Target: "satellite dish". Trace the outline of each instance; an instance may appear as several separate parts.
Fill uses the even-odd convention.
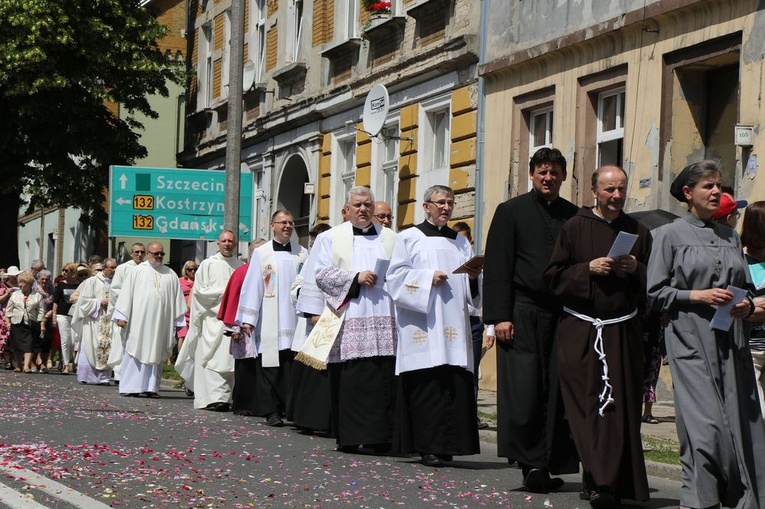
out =
[[[371,89],[366,98],[363,112],[362,121],[364,126],[364,130],[372,136],[376,136],[381,130],[384,124],[388,114],[390,104],[388,91],[385,86],[381,84],[377,84]]]
[[[247,60],[244,65],[243,70],[243,92],[248,92],[252,87],[254,83],[256,72],[256,68],[254,62],[250,60]]]

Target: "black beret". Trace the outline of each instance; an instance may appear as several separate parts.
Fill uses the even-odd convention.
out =
[[[694,167],[696,163],[685,166],[681,172],[680,172],[672,183],[670,189],[670,194],[674,197],[679,201],[683,203],[688,203],[684,193],[683,189],[685,185],[687,185],[690,170]]]

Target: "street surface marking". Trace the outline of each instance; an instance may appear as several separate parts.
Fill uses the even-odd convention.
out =
[[[0,471],[4,472],[18,480],[22,480],[27,484],[48,494],[53,497],[71,504],[82,509],[110,509],[110,506],[96,500],[53,480],[26,469],[8,468],[10,467],[0,465]],[[19,492],[0,484],[0,489],[4,487],[5,490],[0,491],[0,501],[5,504],[10,505],[7,496],[8,492],[19,494]],[[42,508],[45,507],[30,499],[25,499],[34,503],[34,505],[11,505],[14,508]]]
[[[6,506],[12,509],[45,509],[45,507],[27,496],[21,492],[15,490],[1,483],[0,484],[0,505]]]

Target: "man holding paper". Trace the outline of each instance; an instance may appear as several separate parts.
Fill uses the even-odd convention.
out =
[[[255,378],[253,413],[266,418],[268,426],[281,427],[290,390],[291,368],[294,357],[291,347],[297,321],[295,306],[290,294],[291,287],[307,257],[307,250],[291,239],[295,227],[293,214],[286,210],[276,210],[271,221],[272,241],[264,244],[253,251],[241,289],[235,324],[241,327],[238,336],[231,335],[235,349],[234,356],[240,358],[254,357],[254,362],[240,363],[240,368],[251,370]],[[241,349],[247,345],[254,346],[254,351],[247,352]],[[240,334],[248,336],[247,341],[241,342]]]
[[[318,236],[306,268],[303,286],[319,288],[326,302],[326,307],[297,356],[297,360],[318,369],[328,369],[330,385],[333,427],[339,450],[353,453],[361,444],[378,452],[387,452],[392,438],[396,382],[394,373],[396,336],[393,308],[384,278],[396,238],[394,231],[373,222],[374,198],[368,187],[352,187],[346,196],[347,221]]]
[[[584,207],[563,226],[544,277],[551,289],[562,301],[564,306],[556,334],[558,368],[562,395],[573,438],[583,466],[583,496],[595,507],[608,507],[622,497],[640,501],[648,499],[648,487],[640,434],[643,371],[642,336],[640,317],[645,309],[646,267],[651,247],[651,236],[647,228],[621,211],[626,201],[627,175],[620,167],[604,165],[592,174],[592,188],[595,204],[593,208]]]
[[[418,452],[425,466],[439,467],[452,460],[452,455],[472,455],[480,452],[474,392],[472,334],[470,322],[470,310],[480,308],[480,275],[483,267],[465,263],[472,257],[472,249],[467,238],[447,226],[454,209],[454,192],[450,187],[435,185],[425,191],[423,207],[427,218],[424,222],[399,234],[387,276],[390,294],[396,305],[396,321],[399,337],[396,360],[396,374],[400,376],[401,389],[396,422],[396,453]],[[461,273],[455,273],[456,268],[462,268]]]

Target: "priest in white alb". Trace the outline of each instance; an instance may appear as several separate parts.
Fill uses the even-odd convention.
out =
[[[110,385],[111,368],[107,365],[112,339],[113,324],[111,320],[111,308],[109,304],[109,293],[112,280],[117,264],[115,258],[106,258],[103,262],[103,269],[83,282],[78,289],[79,297],[75,305],[71,322],[71,327],[77,334],[80,340],[80,345],[77,368],[77,377],[79,382],[103,385]]]
[[[233,272],[245,262],[235,257],[237,244],[234,233],[228,229],[219,234],[217,242],[219,251],[201,262],[197,270],[190,300],[190,321],[187,335],[179,352],[176,362],[176,368],[186,381],[186,386],[194,390],[194,408],[223,412],[230,411],[234,381],[234,359],[230,352],[230,336],[224,334],[224,323],[217,318],[222,296]]]
[[[137,396],[142,393],[151,398],[158,398],[162,372],[162,363],[172,355],[176,329],[185,325],[186,304],[177,275],[163,264],[164,252],[162,244],[153,241],[147,248],[147,261],[130,270],[124,282],[112,316],[112,321],[125,330],[126,340],[121,365],[120,395]]]
[[[453,455],[472,455],[480,452],[474,391],[472,334],[470,323],[470,309],[480,307],[480,268],[467,268],[465,273],[453,273],[472,257],[472,249],[468,240],[447,225],[454,210],[455,197],[452,188],[438,185],[426,189],[423,206],[427,220],[399,234],[387,274],[388,289],[395,303],[398,332],[396,372],[400,377],[402,399],[397,402],[395,453],[420,453],[423,465],[438,467],[451,460]]]
[[[333,433],[342,452],[353,452],[361,445],[380,453],[388,451],[392,438],[396,385],[394,372],[396,336],[393,308],[384,279],[384,274],[395,243],[396,233],[373,222],[374,198],[368,187],[352,187],[346,196],[347,221],[318,236],[312,252],[313,266],[306,269],[304,286],[316,285],[326,300],[327,306],[302,347],[297,360],[321,369],[329,369]]]
[[[278,210],[272,215],[271,228],[273,239],[253,251],[241,290],[236,323],[254,342],[256,356],[251,362],[239,362],[236,367],[251,371],[255,386],[254,414],[266,418],[268,426],[282,427],[290,390],[291,368],[294,358],[291,346],[297,322],[295,307],[290,295],[290,289],[307,257],[307,250],[296,242],[290,240],[294,230],[294,217],[288,210]]]
[[[130,253],[131,259],[117,266],[109,289],[109,307],[108,311],[110,315],[112,314],[124,282],[128,272],[144,261],[146,250],[145,244],[140,243],[132,244]],[[116,381],[120,381],[120,366],[126,338],[124,329],[115,323],[112,323],[112,340],[109,354],[107,362],[113,371],[113,376]]]

